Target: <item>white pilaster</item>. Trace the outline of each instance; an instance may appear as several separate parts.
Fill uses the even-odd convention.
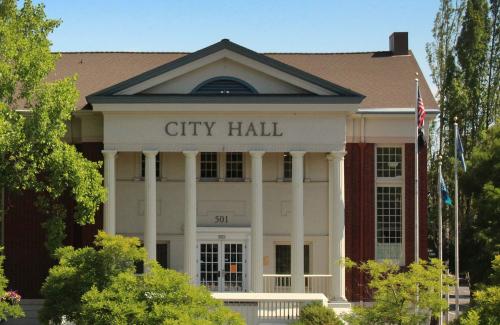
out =
[[[196,193],[196,159],[197,151],[184,151],[185,159],[185,210],[184,233],[184,272],[191,277],[191,282],[195,284],[197,271],[196,260],[196,225],[197,202]]]
[[[292,292],[301,293],[305,292],[304,265],[304,232],[303,199],[303,161],[305,152],[301,151],[293,151],[289,153],[292,155],[292,231],[291,235],[292,239],[291,248],[291,288]]]
[[[251,237],[252,249],[251,253],[252,259],[252,292],[263,292],[263,195],[262,172],[262,158],[265,152],[261,151],[250,151],[251,161],[252,188],[251,225]]]
[[[104,157],[104,185],[107,190],[107,200],[104,204],[103,226],[103,230],[107,233],[111,235],[116,235],[116,209],[115,190],[116,186],[115,169],[115,159],[117,152],[116,150],[101,150]]]
[[[333,152],[327,156],[329,171],[329,192],[328,190],[329,200],[329,271],[332,276],[331,291],[331,295],[334,301],[341,302],[346,302],[345,291],[345,267],[341,262],[345,257],[345,215],[344,192],[344,157],[347,152]]]
[[[145,207],[144,240],[144,246],[147,252],[148,259],[156,260],[156,236],[157,234],[156,227],[156,157],[159,151],[148,150],[142,152],[145,156]]]

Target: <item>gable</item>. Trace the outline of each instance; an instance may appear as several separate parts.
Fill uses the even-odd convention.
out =
[[[311,92],[280,79],[225,57],[219,60],[196,69],[142,91],[141,94],[190,94],[201,85],[207,81],[217,78],[224,78],[237,80],[246,84],[255,90],[257,94],[310,94]]]
[[[227,77],[237,79],[257,90],[256,94],[251,94],[252,98],[260,95],[283,96],[301,96],[308,100],[313,97],[321,97],[321,101],[327,102],[332,101],[336,102],[345,101],[352,103],[360,103],[365,96],[347,89],[261,54],[257,53],[226,40],[223,40],[211,46],[190,54],[107,88],[87,97],[88,102],[112,102],[116,100],[123,103],[128,100],[145,101],[164,101],[193,100],[193,90],[202,83],[213,78]],[[241,96],[240,100],[245,101],[250,96]],[[199,96],[196,100],[200,100]]]

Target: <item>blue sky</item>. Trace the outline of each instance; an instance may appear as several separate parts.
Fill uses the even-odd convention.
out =
[[[118,0],[44,0],[48,17],[62,19],[63,23],[51,37],[55,51],[194,51],[225,38],[259,52],[342,52],[388,50],[388,36],[395,31],[409,31],[409,44],[430,84],[429,70],[425,52],[425,43],[431,41],[433,21],[439,5],[439,0],[333,0],[327,1],[299,0],[197,0],[136,0],[132,1]]]

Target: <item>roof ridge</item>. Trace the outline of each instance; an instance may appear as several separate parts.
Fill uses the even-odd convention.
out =
[[[190,54],[194,52],[174,51],[54,51],[51,53],[70,54],[186,54]],[[341,55],[358,54],[381,53],[388,53],[391,51],[385,50],[379,51],[365,51],[343,52],[256,52],[265,55]]]
[[[57,54],[55,53],[68,54],[107,54],[111,53],[122,54],[189,54],[192,52],[172,51],[164,51],[166,52],[158,51],[52,51],[52,53]]]

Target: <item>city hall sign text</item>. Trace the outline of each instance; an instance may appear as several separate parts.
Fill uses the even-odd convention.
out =
[[[214,121],[168,121],[165,126],[165,131],[168,136],[176,137],[177,136],[211,136],[220,128],[222,128],[225,135],[237,137],[279,137],[283,136],[283,133],[279,126],[278,122],[269,122],[263,121],[255,122],[229,121],[226,123],[218,123]]]

